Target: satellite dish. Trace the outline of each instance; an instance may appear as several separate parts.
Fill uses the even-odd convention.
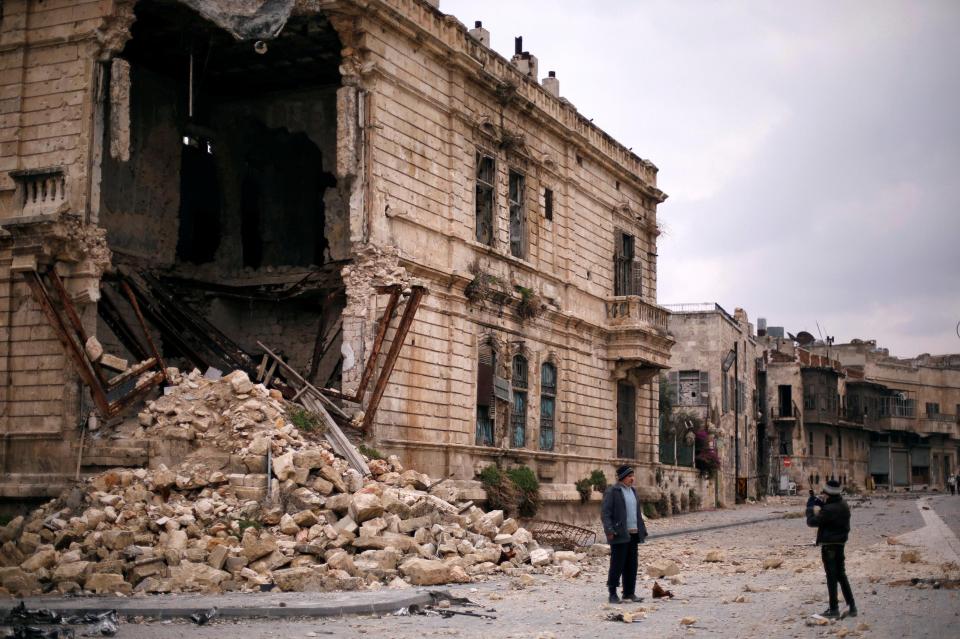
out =
[[[815,340],[814,336],[810,333],[806,331],[801,331],[796,335],[795,340],[802,346],[806,346],[813,343]]]

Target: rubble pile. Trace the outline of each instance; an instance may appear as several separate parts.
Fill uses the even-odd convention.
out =
[[[113,469],[87,480],[83,486],[0,528],[0,592],[23,595],[45,592],[144,593],[270,590],[307,591],[394,588],[469,581],[497,572],[510,574],[537,571],[576,577],[582,555],[540,547],[529,532],[499,510],[486,513],[471,504],[459,506],[428,492],[430,477],[402,467],[397,457],[367,460],[371,475],[364,477],[334,453],[317,428],[306,422],[295,426],[279,392],[252,383],[240,370],[218,380],[207,380],[197,371],[184,376],[170,369],[171,387],[137,417],[146,437],[190,446],[179,464],[148,469]]]

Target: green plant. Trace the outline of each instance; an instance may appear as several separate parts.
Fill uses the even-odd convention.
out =
[[[655,504],[648,502],[643,502],[642,507],[643,512],[643,516],[647,519],[658,519],[659,517]]]
[[[590,477],[589,477],[575,481],[575,486],[580,496],[581,503],[585,503],[588,501],[593,490],[593,485]]]
[[[673,514],[677,514],[682,512],[681,503],[679,498],[676,493],[670,493],[671,513]]]
[[[520,286],[515,286],[515,289],[520,293],[521,297],[517,311],[520,318],[524,320],[529,319],[533,319],[539,315],[542,309],[542,302],[539,296],[532,289]]]
[[[241,537],[246,530],[246,529],[251,528],[255,530],[259,530],[262,528],[262,524],[259,521],[247,519],[238,519],[238,526]]]
[[[702,499],[695,489],[691,488],[689,491],[689,507],[691,511],[695,511],[700,510],[702,503]]]
[[[478,475],[487,497],[487,505],[489,510],[501,510],[508,514],[517,507],[517,497],[516,490],[512,482],[507,479],[497,466],[491,464],[483,469]]]
[[[689,512],[689,497],[687,493],[680,493],[679,497],[680,507],[681,512]]]
[[[316,433],[323,433],[326,429],[325,425],[320,417],[314,413],[305,409],[299,407],[295,407],[288,412],[291,423],[299,430],[303,432]]]
[[[358,447],[358,451],[369,459],[376,459],[380,460],[385,459],[385,456],[378,450],[372,447],[369,447],[361,443]]]
[[[517,506],[518,514],[522,517],[533,517],[539,508],[540,502],[539,483],[533,470],[526,466],[521,466],[507,470],[506,474],[516,489],[518,497]]]
[[[498,277],[482,271],[477,266],[473,278],[465,287],[464,294],[470,302],[476,303],[502,295],[505,288],[504,282]]]
[[[589,477],[590,484],[599,492],[604,492],[608,485],[606,476],[601,469],[594,469],[591,473]]]
[[[661,493],[656,505],[656,510],[661,517],[666,517],[672,515],[671,504],[669,496],[667,493]]]

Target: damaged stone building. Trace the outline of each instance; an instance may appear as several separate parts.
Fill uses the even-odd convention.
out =
[[[481,23],[470,29],[426,0],[8,0],[1,6],[0,69],[0,494],[9,498],[53,495],[73,476],[104,465],[148,462],[150,442],[105,439],[102,425],[134,416],[137,403],[162,391],[166,365],[222,371],[242,367],[262,378],[265,347],[336,402],[367,442],[433,475],[468,480],[489,463],[534,467],[548,503],[577,500],[573,481],[621,462],[638,465],[641,484],[651,484],[657,460],[657,373],[669,364],[668,312],[656,304],[657,205],[667,198],[656,186],[657,169],[596,127],[562,96],[553,71],[541,83],[537,60],[519,42],[512,61],[493,52]]]
[[[673,413],[680,419],[660,421],[660,461],[688,484],[697,484],[707,503],[730,505],[739,500],[757,497],[766,440],[757,418],[758,366],[759,351],[753,327],[743,309],[736,309],[732,316],[717,303],[670,305],[669,332],[676,342],[671,353],[670,370],[663,375],[664,390],[670,394]],[[707,431],[706,445],[715,449],[721,464],[714,480],[707,482],[695,468],[691,430],[699,426]],[[700,423],[684,423],[684,415],[695,414]]]

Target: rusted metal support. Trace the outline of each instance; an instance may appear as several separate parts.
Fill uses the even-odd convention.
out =
[[[58,338],[64,346],[68,356],[72,361],[83,382],[90,388],[92,397],[97,407],[104,416],[108,416],[110,412],[109,402],[97,376],[89,362],[83,347],[77,345],[75,341],[70,335],[62,319],[55,309],[47,291],[43,284],[39,274],[35,271],[24,272],[25,278],[36,300]]]
[[[359,385],[354,394],[354,401],[362,403],[366,388],[371,378],[376,367],[376,363],[391,320],[398,304],[402,290],[399,285],[395,285],[390,288],[390,298],[385,309],[379,325],[378,330]]]
[[[159,367],[165,381],[166,379],[166,369],[165,364],[150,334],[150,332],[135,296],[131,288],[126,281],[121,281],[121,285],[137,318],[144,335],[146,341]]]
[[[48,271],[47,275],[54,287],[64,309],[65,314],[79,337],[81,347],[86,351],[86,345],[89,338],[83,325],[82,322],[77,314],[64,285],[56,270],[55,266],[51,266]],[[102,384],[106,384],[106,376],[99,365],[95,362],[91,362],[91,367],[94,372]]]
[[[85,350],[86,333],[83,329],[75,309],[55,271],[50,269],[50,280],[58,291],[61,304],[70,322],[69,326],[55,307],[52,298],[44,285],[40,274],[35,271],[24,272],[24,276],[33,295],[75,367],[83,383],[89,388],[95,405],[104,418],[113,417],[148,393],[153,387],[165,380],[165,374],[159,354],[154,350],[154,357],[130,370],[115,377],[109,382],[105,381]],[[141,383],[134,386],[132,390],[112,402],[109,397],[110,393],[137,376],[147,372],[152,366],[160,366],[159,370]],[[134,307],[148,340],[152,344],[144,323],[135,304]]]
[[[388,381],[422,299],[427,289],[421,286],[415,286],[411,293],[402,317],[394,335],[392,343],[385,360],[383,368],[378,378],[369,403],[365,411],[364,418],[360,429],[367,432],[372,424]]]

